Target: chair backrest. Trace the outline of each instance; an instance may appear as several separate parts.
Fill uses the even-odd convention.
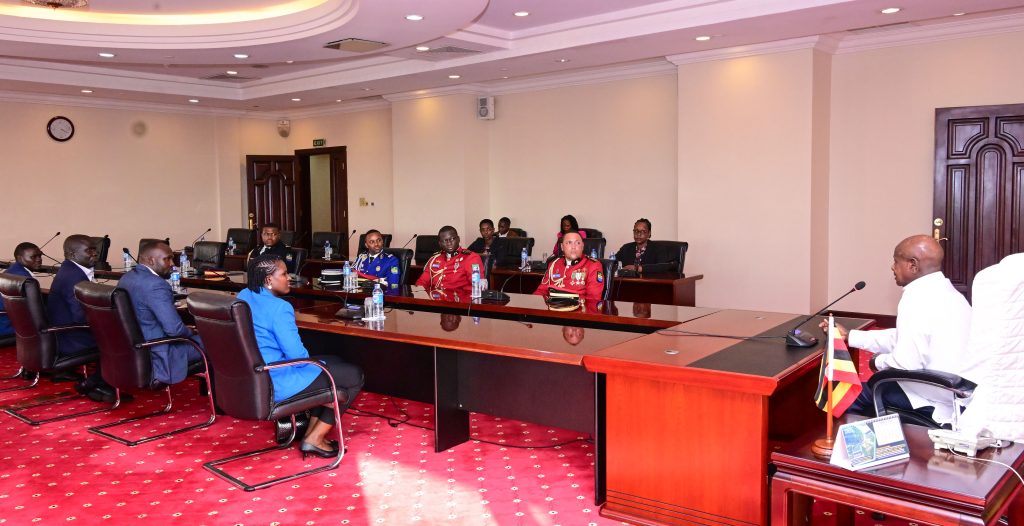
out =
[[[205,241],[196,242],[193,248],[193,258],[192,265],[196,268],[214,268],[219,269],[224,267],[224,262],[226,246],[225,242]]]
[[[383,252],[394,255],[398,258],[400,265],[400,279],[397,285],[405,285],[408,281],[408,268],[413,258],[414,253],[412,249],[396,248],[384,248]]]
[[[225,242],[230,238],[235,242],[236,246],[235,254],[246,254],[255,247],[258,234],[257,230],[244,228],[228,228],[227,235]]]
[[[280,240],[287,246],[293,246],[295,239],[295,231],[289,231],[281,230],[280,233]]]
[[[419,235],[416,240],[415,247],[415,262],[420,265],[425,265],[430,256],[439,251],[440,249],[438,242],[438,235]]]
[[[589,233],[587,238],[583,240],[584,246],[584,255],[590,256],[593,249],[597,251],[597,258],[604,258],[606,243],[606,239],[599,237],[590,238]]]
[[[497,259],[494,254],[480,254],[483,266],[483,279],[489,279],[493,268]]]
[[[257,343],[249,305],[234,296],[203,291],[189,293],[187,303],[203,342],[208,362],[213,371],[217,389],[214,390],[215,402],[226,414],[236,418],[252,420],[265,420],[270,416],[273,402],[273,386],[268,372],[256,373],[255,367],[265,365]]]
[[[138,251],[134,255],[138,258],[141,254],[142,250],[144,246],[150,243],[158,242],[162,242],[170,246],[169,237],[164,239],[156,238],[141,238],[139,242]]]
[[[688,249],[688,242],[676,241],[654,241],[655,244],[661,245],[670,262],[677,263],[677,270],[680,275],[684,275],[684,268],[686,253]]]
[[[333,254],[344,254],[348,251],[347,247],[341,247],[344,239],[344,234],[340,232],[314,232],[312,236],[312,242],[309,255],[313,258],[323,258],[324,254],[324,244],[329,241],[331,245]]]
[[[105,270],[110,268],[110,267],[107,261],[111,241],[108,235],[105,235],[101,237],[89,237],[97,251],[97,268],[103,269]]]
[[[603,238],[603,234],[600,230],[589,228],[584,228],[580,227],[578,230],[586,233],[587,239],[594,238]]]
[[[356,254],[366,252],[365,243],[365,233],[359,236]],[[384,248],[390,248],[393,237],[392,234],[382,234],[383,244]]]
[[[288,247],[288,255],[285,261],[287,269],[289,273],[298,274],[302,268],[307,256],[307,249],[296,247]]]
[[[32,278],[6,273],[0,273],[0,295],[16,336],[17,357],[20,364],[30,371],[41,371],[51,368],[57,357],[57,344],[55,335],[42,332],[50,326],[38,281]]]
[[[133,306],[127,291],[107,285],[83,281],[76,284],[74,288],[76,297],[83,307],[88,324],[92,327],[102,363],[101,372],[103,379],[112,386],[121,389],[145,388],[149,389],[158,388],[162,385],[152,379],[151,356],[148,349],[137,350],[134,346],[145,341],[135,315]]]
[[[517,233],[519,237],[528,237],[527,231],[524,230],[520,228],[510,227],[509,230]]]
[[[535,244],[534,238],[524,237],[510,237],[505,239],[507,248],[506,254],[502,255],[496,263],[498,266],[509,267],[518,267],[520,261],[522,249],[526,247],[528,256],[532,256],[532,250]]]
[[[614,288],[614,272],[618,262],[608,259],[600,259],[604,270],[604,287],[602,295],[602,300],[608,301]]]

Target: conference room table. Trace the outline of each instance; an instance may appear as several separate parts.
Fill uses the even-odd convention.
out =
[[[509,305],[470,306],[454,301],[439,302],[432,310],[427,296],[388,296],[389,313],[383,322],[353,321],[336,317],[345,300],[343,292],[310,288],[295,293],[297,324],[311,353],[335,353],[365,368],[368,390],[434,404],[436,449],[443,450],[468,439],[468,412],[474,411],[569,429],[593,435],[596,447],[596,500],[604,516],[642,524],[768,524],[768,464],[770,447],[800,436],[824,417],[812,402],[822,347],[790,348],[782,337],[801,317],[794,314],[722,309],[652,306],[649,318],[632,316],[633,309],[619,309],[619,314],[576,312],[595,326],[583,327],[570,322],[573,314],[546,310],[540,297],[513,294]],[[242,286],[239,273],[222,279],[184,279],[186,287],[237,290]],[[847,327],[866,327],[868,320],[845,319]],[[114,280],[116,273],[99,273],[100,278]],[[802,328],[810,330],[817,321],[808,321]],[[636,323],[633,332],[621,328]]]

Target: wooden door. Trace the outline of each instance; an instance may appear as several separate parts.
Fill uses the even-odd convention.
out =
[[[305,216],[305,209],[302,197],[304,187],[300,173],[297,168],[294,156],[246,155],[248,208],[256,227],[269,222],[275,222],[284,230],[296,231],[296,240],[302,236],[302,223]]]
[[[943,272],[969,300],[974,274],[1007,256],[1024,250],[1024,235],[1022,217],[1024,206],[1024,104],[1010,105],[936,109],[936,151],[935,155],[933,237],[944,240],[945,256]]]

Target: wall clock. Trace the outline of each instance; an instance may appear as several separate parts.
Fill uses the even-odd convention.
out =
[[[72,122],[69,118],[62,116],[58,116],[51,118],[47,125],[47,134],[54,140],[60,142],[64,142],[72,138],[74,134],[74,126]]]

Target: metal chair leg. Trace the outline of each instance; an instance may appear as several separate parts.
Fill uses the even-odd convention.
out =
[[[166,386],[165,390],[167,397],[167,403],[163,409],[148,414],[120,420],[102,425],[89,428],[90,432],[131,447],[144,443],[168,437],[197,429],[208,427],[214,423],[216,416],[212,394],[208,392],[207,397],[209,403],[210,417],[206,422],[143,438],[132,441],[109,433],[103,430],[118,426],[165,414],[172,412],[173,402],[170,386]],[[120,389],[116,389],[118,404],[120,401]]]
[[[36,372],[33,380],[29,384],[15,387],[0,389],[0,393],[28,389],[35,387],[39,383],[40,373]],[[20,367],[17,373],[12,376],[0,378],[0,380],[4,380],[19,379],[25,371],[24,367]]]
[[[22,410],[47,406],[75,399],[88,398],[83,395],[72,395],[30,404],[17,406],[13,408],[8,408],[4,410],[9,415],[27,424],[35,426],[69,419],[96,413],[115,410],[120,404],[120,400],[118,395],[111,407],[107,407],[89,410],[71,414],[40,420],[36,420],[21,413]],[[84,375],[87,371],[83,364],[82,369]]]

